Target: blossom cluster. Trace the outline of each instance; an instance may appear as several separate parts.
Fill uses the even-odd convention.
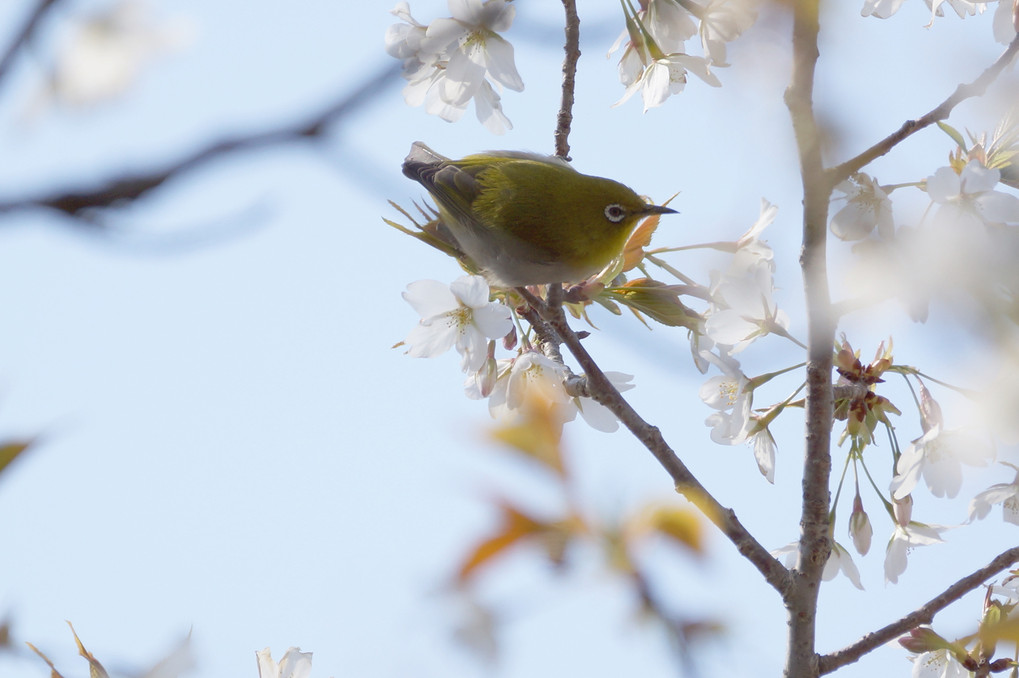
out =
[[[722,84],[710,70],[712,66],[722,67],[727,65],[726,44],[736,39],[756,21],[758,0],[710,0],[704,4],[690,0],[642,0],[640,9],[635,11],[628,2],[623,3],[626,21],[626,28],[609,51],[609,56],[623,46],[623,52],[618,66],[620,80],[626,89],[622,97],[615,105],[621,105],[639,91],[642,96],[645,111],[663,104],[668,97],[683,90],[687,81],[687,72],[693,73],[709,85],[718,87]],[[699,34],[704,57],[688,54],[685,42]]]
[[[1006,45],[1015,38],[1017,27],[1015,22],[1019,20],[1014,13],[1012,0],[925,0],[932,11],[929,26],[934,23],[935,18],[944,15],[944,4],[950,6],[960,18],[984,13],[989,5],[997,2],[993,22],[993,34],[996,41]],[[906,0],[865,0],[863,8],[861,12],[862,16],[872,16],[883,19],[889,18],[897,12]]]
[[[524,417],[535,401],[552,410],[560,424],[573,420],[578,414],[596,430],[611,432],[618,429],[618,421],[608,409],[591,398],[571,395],[565,385],[571,374],[564,364],[548,358],[527,342],[515,350],[513,357],[495,360],[496,339],[514,341],[515,334],[510,309],[502,300],[492,301],[489,285],[482,276],[462,276],[448,286],[433,280],[423,280],[409,284],[403,296],[422,318],[403,343],[412,357],[437,357],[454,347],[461,356],[461,370],[467,374],[465,390],[468,397],[475,399],[488,398],[490,413],[501,422],[512,422]],[[629,375],[609,371],[606,375],[618,390],[632,389]]]
[[[403,61],[403,77],[408,82],[403,91],[405,101],[412,106],[424,106],[426,111],[450,122],[459,120],[472,99],[478,119],[493,133],[502,134],[513,126],[502,110],[500,95],[496,88],[503,86],[515,91],[522,91],[524,84],[515,66],[513,46],[499,34],[509,29],[515,14],[515,7],[507,0],[449,0],[450,17],[436,19],[426,26],[414,19],[407,2],[401,0],[391,12],[404,22],[390,26],[385,37],[385,47],[388,54]]]

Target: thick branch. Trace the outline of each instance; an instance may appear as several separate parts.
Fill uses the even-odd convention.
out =
[[[577,13],[575,0],[562,0],[566,14],[565,29],[565,56],[562,70],[563,76],[561,105],[557,118],[557,123],[554,135],[555,143],[555,155],[568,160],[570,148],[568,140],[573,118],[572,110],[575,96],[575,81],[578,61],[580,56],[579,41],[579,17]]]
[[[830,552],[829,521],[831,460],[830,455],[830,437],[833,408],[831,377],[834,333],[826,265],[827,212],[831,189],[822,169],[820,134],[813,108],[813,84],[818,55],[818,0],[795,2],[793,34],[793,73],[786,97],[798,146],[804,195],[803,242],[800,261],[803,272],[808,322],[808,350],[805,418],[805,450],[802,486],[801,531],[796,567],[792,571],[792,586],[785,600],[789,621],[789,638],[785,676],[805,678],[818,675],[815,650],[817,602],[822,571]]]
[[[1019,51],[1019,35],[1017,35],[998,59],[975,80],[971,83],[958,85],[953,94],[931,111],[916,120],[908,120],[896,131],[855,157],[829,170],[831,184],[836,184],[844,180],[877,158],[887,153],[899,143],[911,135],[935,123],[948,118],[955,107],[966,99],[982,95],[993,81],[1013,59]]]
[[[113,207],[123,202],[136,199],[173,178],[223,156],[239,151],[269,147],[322,136],[331,124],[363,105],[386,86],[399,69],[397,64],[385,68],[369,78],[357,89],[300,123],[282,124],[260,132],[223,139],[174,162],[163,168],[112,179],[93,189],[59,191],[48,195],[18,200],[0,201],[0,213],[39,208],[56,210],[70,216],[80,216],[84,210]]]
[[[743,556],[755,566],[769,584],[784,597],[789,587],[789,572],[742,525],[732,510],[721,505],[702,485],[668,445],[657,428],[644,421],[611,383],[582,344],[576,333],[570,327],[560,306],[541,309],[541,316],[549,318],[548,322],[578,362],[586,378],[590,396],[613,412],[623,425],[651,452],[670,475],[678,491],[699,507],[702,511],[729,539]]]
[[[820,674],[827,674],[843,666],[857,661],[865,654],[923,624],[931,623],[935,614],[979,586],[990,578],[1019,561],[1019,547],[1014,547],[998,555],[986,566],[961,579],[918,609],[874,632],[866,635],[850,646],[819,658]]]

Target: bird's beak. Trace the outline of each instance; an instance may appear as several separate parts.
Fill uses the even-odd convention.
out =
[[[644,211],[645,214],[667,214],[678,213],[677,211],[668,207],[664,206],[652,205],[648,205]]]

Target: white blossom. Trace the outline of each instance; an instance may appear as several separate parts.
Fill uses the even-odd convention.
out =
[[[908,553],[912,548],[944,542],[940,534],[945,528],[940,526],[928,525],[914,522],[910,522],[905,526],[896,523],[893,535],[888,544],[884,566],[885,580],[892,583],[897,583],[898,577],[906,570]]]
[[[419,324],[413,329],[404,342],[408,347],[407,353],[413,357],[436,357],[454,346],[462,357],[462,370],[471,373],[477,372],[484,364],[487,357],[488,340],[505,336],[512,328],[509,309],[505,305],[489,301],[489,286],[481,276],[462,276],[448,286],[433,280],[422,280],[409,284],[403,295],[421,317]]]
[[[308,678],[311,672],[312,658],[313,652],[301,652],[299,647],[290,647],[278,664],[272,660],[270,649],[266,648],[256,653],[257,662],[259,674],[259,678]]]

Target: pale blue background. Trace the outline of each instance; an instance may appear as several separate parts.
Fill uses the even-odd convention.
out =
[[[290,644],[315,653],[313,676],[675,676],[677,667],[660,631],[634,622],[636,604],[620,581],[604,575],[595,549],[577,551],[573,575],[558,578],[531,554],[521,553],[485,575],[484,598],[507,612],[502,661],[496,669],[477,663],[452,642],[453,606],[440,593],[462,553],[495,524],[487,498],[496,491],[554,508],[547,482],[486,442],[487,408],[463,397],[457,357],[416,361],[391,348],[418,320],[399,295],[411,280],[456,278],[455,264],[382,224],[391,198],[407,206],[423,192],[400,175],[399,163],[416,138],[453,157],[491,147],[551,152],[560,76],[561,10],[557,3],[520,1],[511,39],[527,90],[503,95],[513,132],[494,138],[469,114],[454,126],[403,105],[399,82],[337,126],[327,142],[230,155],[179,178],[130,207],[104,215],[113,235],[96,235],[86,225],[44,213],[5,215],[0,225],[0,438],[40,433],[45,440],[0,477],[0,613],[9,613],[17,643],[32,641],[67,675],[85,675],[64,619],[108,668],[132,672],[149,665],[191,631],[201,678],[256,676],[254,652],[269,645],[277,659]],[[101,3],[74,3],[50,16],[29,58],[21,58],[0,92],[0,199],[93,181],[172,160],[212,139],[302,117],[390,64],[382,48],[391,2],[191,2],[160,3],[162,14],[189,16],[198,30],[191,48],[158,61],[123,99],[88,111],[53,111],[27,124],[21,115],[68,17]],[[681,190],[656,242],[667,245],[736,238],[756,219],[761,196],[782,207],[766,236],[777,252],[779,297],[802,338],[797,165],[782,93],[789,75],[786,19],[763,21],[729,50],[733,68],[718,70],[725,87],[714,90],[693,77],[687,91],[644,116],[638,100],[610,109],[623,90],[605,53],[622,26],[617,2],[580,2],[583,42],[572,145],[578,169],[620,179],[660,201]],[[828,3],[816,91],[824,121],[843,134],[833,156],[842,160],[939,103],[959,81],[972,79],[1004,49],[990,39],[990,17],[943,18],[928,30],[924,3],[912,0],[890,22],[859,18],[859,3]],[[746,448],[711,444],[685,333],[593,311],[599,329],[587,343],[606,368],[635,374],[632,403],[663,432],[694,472],[772,549],[796,538],[802,419],[795,410],[780,423],[777,485],[766,485]],[[701,563],[663,549],[652,556],[663,593],[681,612],[727,619],[731,635],[699,653],[706,675],[779,675],[786,619],[778,598],[714,531]],[[822,589],[819,649],[828,652],[905,613],[1016,541],[1016,530],[995,514],[979,527],[950,533],[950,544],[914,552],[900,586],[884,586],[881,567],[889,525],[872,493],[863,491],[877,532],[870,557],[858,558],[867,592],[858,592],[842,577]],[[611,518],[645,500],[674,498],[667,475],[626,433],[601,434],[575,423],[565,438],[589,512]],[[966,333],[947,308],[935,307],[930,327],[911,326],[895,303],[850,318],[844,329],[868,359],[881,339],[895,333],[896,358],[950,380],[971,379]],[[952,143],[938,131],[927,131],[875,166],[882,182],[919,180],[944,163]],[[745,355],[750,375],[799,360],[782,339],[768,338]],[[893,647],[839,675],[907,675],[905,653]],[[965,519],[965,501],[939,502],[918,490],[917,518],[948,524]],[[1,676],[46,676],[43,663],[21,650],[0,656]],[[943,617],[945,634],[968,632],[979,615],[979,593]],[[897,380],[889,392],[903,410],[900,442],[920,434],[909,397]],[[987,104],[968,102],[952,118],[959,128],[988,129]],[[684,254],[671,261],[702,281],[724,258]],[[999,466],[966,485],[964,497],[1012,476]],[[448,13],[444,2],[417,1],[410,8],[423,23]],[[17,26],[30,2],[0,6],[0,27]],[[797,384],[791,376],[757,402],[783,399]],[[848,504],[842,504],[836,537],[844,543]],[[883,438],[872,469],[886,472]],[[836,261],[849,250],[835,242]]]

